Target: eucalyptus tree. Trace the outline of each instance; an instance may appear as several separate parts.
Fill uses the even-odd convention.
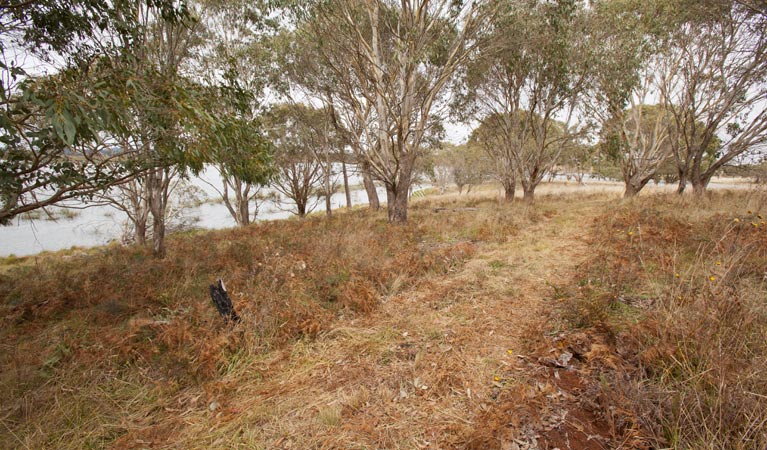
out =
[[[336,189],[335,180],[335,170],[333,165],[334,161],[341,161],[344,186],[347,202],[347,208],[352,207],[349,193],[348,178],[346,171],[344,144],[337,133],[338,129],[333,120],[333,110],[330,104],[324,102],[323,107],[310,114],[306,114],[302,116],[305,123],[318,137],[318,145],[310,147],[316,158],[322,164],[322,185],[321,192],[325,202],[325,209],[327,217],[332,214],[331,198]]]
[[[210,87],[208,108],[223,120],[220,126],[211,128],[202,143],[212,151],[211,158],[221,177],[223,189],[219,192],[228,211],[238,225],[248,225],[258,212],[257,200],[261,188],[269,184],[273,169],[271,165],[272,147],[264,135],[259,117],[265,112],[272,97],[287,90],[287,80],[281,78],[275,55],[275,42],[281,29],[281,23],[272,17],[278,2],[243,0],[199,0],[206,13],[202,19],[204,27],[204,41],[197,50],[196,78]]]
[[[583,35],[583,3],[575,0],[558,0],[554,1],[523,1],[513,2],[499,1],[499,12],[493,18],[487,44],[472,55],[456,86],[459,93],[453,105],[459,116],[485,124],[485,131],[499,134],[493,137],[479,132],[483,145],[498,162],[498,175],[505,188],[507,201],[513,199],[513,187],[518,180],[522,185],[526,202],[533,202],[535,188],[558,159],[563,149],[583,135],[585,128],[576,126],[578,108],[586,79],[587,67],[582,63],[585,50]],[[556,120],[562,125],[553,126]],[[552,132],[556,127],[560,132]]]
[[[142,24],[144,32],[135,39],[136,57],[124,63],[126,70],[142,75],[149,81],[147,90],[157,93],[160,101],[139,103],[131,110],[133,123],[122,146],[137,149],[144,170],[136,179],[120,188],[123,198],[111,199],[120,207],[134,207],[128,217],[147,221],[147,208],[152,218],[151,236],[156,256],[163,256],[165,227],[170,199],[179,177],[186,177],[189,171],[197,172],[207,163],[216,162],[224,182],[224,203],[239,225],[245,225],[251,221],[250,205],[260,186],[267,183],[270,173],[270,146],[260,131],[257,116],[268,71],[260,70],[266,51],[251,40],[251,29],[265,27],[266,6],[242,2],[218,2],[214,0],[200,0],[190,4],[184,16],[179,18],[169,17],[153,2],[136,2],[134,11]],[[147,229],[146,225],[136,224],[135,230]]]
[[[551,119],[544,126],[542,118],[536,115],[531,116],[526,112],[518,112],[512,117],[502,114],[493,114],[485,118],[473,132],[468,142],[483,148],[493,162],[494,174],[503,186],[506,201],[513,201],[517,179],[521,181],[525,202],[532,202],[534,198],[534,190],[547,173],[551,173],[556,162],[560,160],[561,155],[567,155],[583,143],[578,138],[578,133],[573,133],[567,129],[564,123]],[[536,127],[540,136],[545,136],[545,146],[541,146],[541,141],[536,138],[533,132],[525,132],[513,136],[513,145],[509,145],[506,130],[524,130],[530,127]]]
[[[671,114],[673,121],[673,153],[679,175],[679,193],[683,191],[687,182],[691,184],[696,195],[702,195],[713,175],[725,165],[750,151],[762,149],[767,140],[767,22],[763,13],[757,12],[751,2],[694,2],[678,0],[670,3],[678,13],[670,16],[669,44],[661,76],[660,87],[665,107]],[[718,150],[713,158],[709,158],[712,146],[718,146]]]
[[[329,38],[321,35],[321,31],[314,29],[305,23],[302,27],[289,33],[284,33],[280,53],[280,69],[290,81],[289,97],[303,96],[305,100],[321,104],[323,109],[330,119],[334,141],[334,145],[325,147],[326,153],[320,158],[324,161],[325,189],[329,189],[334,165],[340,163],[347,208],[351,208],[351,200],[347,162],[355,162],[358,168],[363,168],[362,173],[366,188],[373,185],[369,173],[360,162],[361,145],[359,124],[354,113],[354,104],[348,105],[344,102],[347,92],[343,90],[343,82],[339,81],[329,66],[323,63],[321,57],[318,58],[318,40]],[[368,191],[371,207],[377,208],[378,201],[375,187]],[[326,211],[330,214],[329,198],[326,198]],[[351,161],[347,156],[347,147],[351,148]],[[332,154],[328,153],[332,146],[336,149]]]
[[[463,191],[463,187],[467,188],[467,195],[473,186],[478,186],[487,180],[491,166],[491,162],[484,151],[478,146],[470,142],[462,145],[448,147],[448,160],[451,167],[452,177],[453,181],[456,185],[460,195]]]
[[[120,61],[135,57],[136,40],[145,30],[135,11],[134,2],[98,0],[41,0],[33,2],[4,2],[0,7],[0,179],[0,223],[6,223],[20,213],[71,200],[86,200],[107,188],[125,182],[143,169],[135,163],[137,155],[134,149],[121,147],[113,136],[125,133],[129,127],[131,105],[140,97],[146,99],[154,94],[145,88],[146,78],[125,70]],[[168,0],[157,0],[152,3],[170,20],[181,20],[187,12],[183,4]]]
[[[483,183],[487,178],[489,170],[488,159],[483,150],[473,143],[460,145],[455,145],[443,142],[424,158],[426,170],[431,181],[438,187],[440,194],[444,194],[449,183],[454,183],[457,187],[460,195],[462,193],[465,186],[468,194],[472,187]]]
[[[584,104],[591,116],[597,120],[601,126],[602,148],[605,152],[604,156],[619,166],[625,186],[624,197],[635,196],[656,174],[659,169],[671,156],[672,138],[669,134],[670,116],[666,108],[658,105],[660,92],[659,85],[665,66],[664,42],[662,38],[665,30],[665,24],[658,19],[656,12],[663,4],[663,0],[643,2],[628,0],[614,2],[608,1],[596,2],[591,12],[588,34],[590,52],[585,59],[592,68],[587,99]]]
[[[493,162],[492,167],[494,176],[503,188],[505,201],[509,202],[514,200],[517,183],[517,174],[516,165],[503,134],[502,130],[493,128],[497,121],[494,121],[491,116],[484,119],[472,132],[469,139],[469,143],[482,149],[489,157]]]
[[[598,145],[585,143],[581,143],[568,147],[561,156],[559,164],[564,166],[568,181],[572,176],[578,184],[584,184],[584,179],[587,174],[592,172],[597,159]]]
[[[133,73],[150,81],[141,81],[143,91],[132,96],[128,106],[124,129],[103,134],[120,150],[122,155],[131,155],[130,159],[122,158],[116,163],[129,167],[132,174],[125,182],[93,194],[93,198],[97,203],[110,205],[125,213],[135,233],[133,241],[142,245],[151,242],[155,256],[162,258],[165,254],[165,239],[168,211],[174,195],[174,187],[179,186],[181,178],[187,178],[190,172],[197,174],[212,157],[209,148],[199,144],[202,135],[212,128],[221,128],[223,123],[207,113],[203,100],[206,89],[184,78],[170,79],[157,71],[145,68]],[[125,66],[136,68],[136,61],[128,61]]]
[[[347,57],[351,49],[348,41],[337,41],[333,35],[335,29],[325,21],[315,17],[300,23],[299,27],[284,40],[282,65],[293,83],[308,96],[319,100],[330,112],[335,130],[351,150],[354,162],[362,178],[371,209],[376,210],[381,208],[370,164],[366,157],[369,148],[376,145],[377,136],[373,128],[374,115],[372,105],[368,99],[362,92],[360,82],[365,80],[350,72],[351,66]],[[344,170],[345,188],[349,204],[349,191]],[[345,153],[342,157],[342,170],[345,169]]]
[[[211,147],[213,151],[212,159],[222,179],[223,185],[221,195],[225,206],[238,226],[246,226],[257,218],[259,195],[263,187],[268,186],[274,174],[273,154],[274,150],[273,145],[261,131],[262,125],[260,121],[253,119],[249,120],[241,117],[232,117],[219,125],[211,128],[208,133],[214,135],[202,142],[212,142]]]
[[[130,57],[120,60],[121,68],[141,83],[142,95],[134,95],[129,109],[130,121],[124,132],[115,135],[121,148],[130,149],[137,154],[136,162],[138,182],[130,186],[140,187],[142,191],[129,194],[139,197],[150,212],[152,245],[155,256],[165,257],[166,217],[176,179],[190,171],[199,171],[210,156],[206,148],[195,144],[200,133],[216,124],[216,120],[207,110],[204,103],[205,89],[190,79],[193,49],[201,43],[202,24],[199,4],[190,9],[186,2],[180,2],[183,14],[171,16],[163,6],[152,0],[132,2],[131,12],[137,19],[141,31],[134,36],[129,44],[134,49]]]
[[[336,75],[350,80],[345,84],[355,90],[355,95],[366,99],[359,109],[368,111],[369,115],[357,118],[367,122],[371,139],[363,149],[366,162],[375,175],[386,187],[389,222],[402,223],[407,220],[408,197],[416,161],[422,152],[422,145],[436,122],[433,116],[436,105],[442,102],[446,85],[475,44],[478,33],[484,25],[485,8],[475,1],[457,2],[446,0],[403,0],[398,2],[382,0],[340,0],[332,2],[313,2],[308,18],[329,38],[320,42],[323,63],[333,65]]]
[[[671,137],[669,131],[670,118],[668,113],[662,106],[654,105],[636,104],[632,103],[629,109],[620,112],[613,120],[603,125],[603,150],[607,156],[616,162],[620,168],[625,186],[624,197],[633,197],[641,191],[649,181],[655,179],[659,170],[671,157]]]
[[[426,164],[428,168],[428,174],[431,182],[438,188],[439,194],[444,194],[446,191],[449,184],[453,181],[452,170],[450,164],[445,155],[441,152],[434,152],[430,157]]]
[[[324,162],[317,155],[324,155],[324,149],[328,144],[328,137],[325,133],[330,127],[329,120],[323,110],[300,104],[280,104],[273,107],[264,117],[268,137],[275,147],[274,160],[276,173],[273,183],[275,189],[294,203],[296,207],[296,214],[302,218],[316,207],[320,194],[324,194],[327,203],[329,198],[325,182],[326,178],[323,169]]]

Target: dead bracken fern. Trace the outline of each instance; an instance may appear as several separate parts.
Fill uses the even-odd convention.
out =
[[[211,232],[196,232],[170,237],[167,259],[159,263],[138,247],[94,249],[65,257],[54,255],[6,260],[0,268],[0,346],[0,446],[25,448],[549,448],[759,448],[763,434],[764,354],[764,230],[759,220],[761,196],[749,194],[718,194],[702,207],[671,197],[642,197],[616,207],[615,199],[596,193],[540,195],[536,206],[502,204],[473,192],[471,199],[428,197],[414,205],[410,225],[390,227],[383,215],[360,211]],[[222,276],[242,322],[225,325],[211,303],[207,286]],[[594,227],[583,226],[597,216]]]
[[[374,311],[383,300],[428,274],[450,274],[472,255],[475,245],[457,231],[446,228],[428,210],[416,210],[411,225],[390,228],[382,214],[355,211],[330,220],[312,218],[257,224],[243,229],[188,233],[170,237],[167,257],[160,262],[141,247],[111,247],[95,249],[69,257],[46,256],[9,259],[0,274],[2,329],[0,333],[0,443],[29,448],[82,448],[142,442],[149,447],[175,438],[183,412],[209,408],[212,414],[233,414],[220,399],[239,386],[233,381],[247,370],[247,378],[270,371],[270,362],[261,360],[303,339],[310,340],[333,328],[336,320],[352,320]],[[207,285],[222,276],[242,321],[235,326],[225,325],[210,302]],[[339,407],[327,406],[318,421],[331,427]],[[465,213],[459,219],[473,225],[490,219],[491,215]]]
[[[568,324],[606,336],[613,356],[620,361],[620,369],[601,366],[599,396],[604,415],[621,407],[624,417],[636,422],[657,445],[676,448],[767,449],[767,358],[767,303],[767,226],[763,223],[765,196],[759,193],[742,194],[720,193],[700,204],[670,196],[639,198],[595,221],[593,249],[597,250],[571,285],[558,287],[566,299],[559,311]]]

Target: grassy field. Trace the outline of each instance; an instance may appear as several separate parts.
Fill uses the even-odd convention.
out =
[[[389,448],[559,449],[666,448],[767,449],[767,223],[767,194],[756,190],[718,191],[702,204],[659,191],[623,202],[612,187],[581,189],[548,186],[538,195],[534,206],[498,204],[492,187],[465,195],[428,196],[415,200],[409,225],[392,228],[381,213],[358,210],[333,216],[263,223],[236,230],[193,232],[170,237],[167,258],[158,262],[143,248],[117,246],[59,255],[0,260],[0,448],[366,449]],[[222,276],[243,321],[235,326],[224,325],[210,300],[207,286]]]

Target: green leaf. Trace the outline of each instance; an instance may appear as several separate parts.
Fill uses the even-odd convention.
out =
[[[63,127],[63,120],[61,115],[57,114],[51,118],[52,124],[58,138],[62,141],[66,141],[64,132]]]
[[[63,120],[64,142],[69,146],[73,145],[75,140],[76,134],[76,125],[74,120],[71,114],[68,110],[64,110],[61,116]]]

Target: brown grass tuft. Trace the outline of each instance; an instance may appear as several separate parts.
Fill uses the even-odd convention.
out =
[[[765,208],[763,195],[717,193],[702,206],[671,196],[644,196],[626,203],[589,189],[565,195],[548,184],[533,206],[497,203],[496,190],[472,191],[471,196],[427,197],[414,203],[408,226],[388,226],[382,213],[360,211],[255,225],[243,229],[187,233],[169,238],[168,258],[156,262],[145,249],[116,247],[3,261],[0,273],[0,446],[24,448],[477,448],[660,448],[765,448],[765,311],[766,229],[751,224]],[[210,301],[207,286],[222,276],[243,321],[234,326],[223,323]]]
[[[599,397],[603,414],[614,424],[613,412],[618,411],[623,422],[616,437],[651,436],[656,444],[678,448],[759,449],[767,447],[767,377],[767,364],[762,356],[767,352],[767,310],[764,303],[767,282],[767,230],[750,224],[766,204],[764,194],[716,193],[703,203],[667,196],[639,198],[596,220],[594,227],[594,257],[581,268],[581,274],[572,284],[559,287],[564,301],[560,311],[571,327],[593,329],[606,337],[607,344],[585,354],[589,366],[601,367]]]
[[[408,226],[389,227],[382,215],[356,211],[327,220],[321,217],[257,224],[243,229],[186,233],[169,238],[167,259],[155,261],[147,250],[137,247],[106,247],[67,257],[45,256],[5,262],[0,277],[2,320],[0,363],[0,440],[13,446],[43,448],[161,446],[178,439],[184,414],[204,414],[216,420],[232,420],[235,415],[224,400],[239,388],[239,382],[257,383],[286,358],[294,359],[303,342],[320,339],[339,322],[359,320],[374,312],[384,299],[392,298],[423,278],[454,273],[472,256],[483,238],[496,239],[499,234],[490,228],[506,226],[495,212],[450,212],[451,220],[489,231],[467,238],[464,228],[450,228],[428,208],[414,208],[412,221]],[[243,322],[233,327],[223,323],[211,303],[206,286],[222,276]],[[314,410],[315,426],[344,427],[344,404],[329,403]],[[450,374],[440,374],[434,386],[451,386]]]

